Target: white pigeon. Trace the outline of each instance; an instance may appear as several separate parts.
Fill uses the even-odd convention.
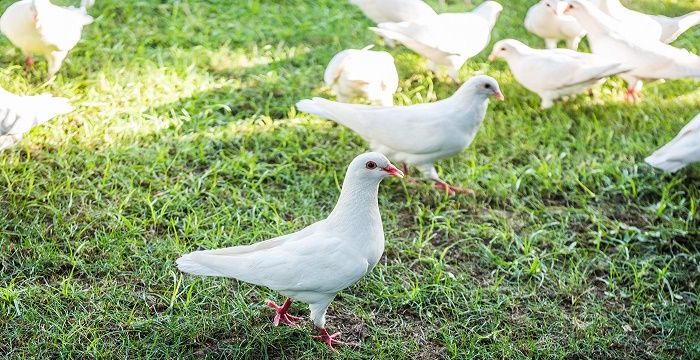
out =
[[[486,1],[471,12],[461,13],[444,13],[437,16],[417,21],[395,23],[389,22],[380,24],[375,28],[369,28],[381,36],[398,41],[410,49],[427,58],[429,71],[437,72],[440,66],[447,66],[448,74],[455,82],[459,82],[459,70],[467,60],[481,52],[489,44],[491,32],[502,9],[501,5],[494,1]]]
[[[569,49],[576,50],[581,40],[585,35],[585,31],[575,18],[564,14],[564,11],[568,4],[565,0],[541,0],[530,8],[526,14],[524,26],[530,32],[544,39],[546,48],[551,49],[556,48],[559,41],[564,40]]]
[[[647,38],[627,29],[618,21],[610,17],[587,0],[571,0],[565,12],[575,17],[586,30],[589,42],[593,53],[612,59],[630,71],[620,75],[628,84],[626,99],[633,101],[639,99],[643,80],[690,78],[700,79],[700,58],[684,49],[676,48],[654,39]]]
[[[644,160],[650,165],[668,172],[676,172],[691,163],[700,161],[700,113],[684,127],[681,130],[675,138],[648,157]]]
[[[397,91],[399,79],[393,57],[387,52],[369,50],[370,46],[360,50],[350,49],[339,52],[332,58],[325,71],[324,78],[326,85],[331,88],[340,102],[350,102],[356,98],[362,97],[377,105],[389,106],[393,105],[393,94]]]
[[[333,349],[333,344],[341,343],[337,338],[339,333],[329,335],[325,327],[325,316],[327,308],[337,293],[355,283],[371,271],[382,255],[384,248],[384,234],[378,204],[378,189],[380,181],[388,176],[404,177],[402,172],[390,163],[384,155],[375,152],[358,155],[349,165],[336,206],[327,218],[317,222],[297,232],[250,245],[237,246],[215,250],[197,251],[183,255],[176,262],[180,271],[197,275],[227,277],[270,288],[288,297],[282,307],[269,300],[266,304],[276,310],[274,325],[281,323],[292,325],[301,318],[287,314],[292,299],[309,304],[311,318],[320,335],[316,337]]]
[[[68,99],[53,96],[46,94],[35,96],[19,96],[11,93],[0,87],[0,151],[12,146],[21,140],[24,133],[28,132],[33,127],[43,123],[57,116],[71,112],[73,108],[69,103]]]
[[[604,82],[607,77],[625,72],[626,69],[621,68],[620,64],[594,54],[582,53],[567,49],[533,49],[519,41],[510,39],[500,41],[495,44],[489,59],[504,58],[508,64],[516,80],[527,89],[536,93],[542,98],[541,106],[544,110],[553,106],[555,100],[568,96],[580,93]]]
[[[394,22],[415,21],[436,16],[438,14],[427,4],[421,0],[350,0],[351,3],[359,7],[364,14],[376,24],[387,22]],[[395,46],[394,41],[388,38],[384,38],[385,43],[391,47]]]
[[[435,186],[452,194],[456,192],[471,193],[470,189],[462,189],[451,186],[441,179],[433,165],[435,161],[453,156],[461,152],[470,145],[482,123],[487,109],[489,97],[494,96],[499,99],[504,99],[496,79],[484,75],[473,77],[459,88],[451,97],[437,102],[397,107],[386,107],[339,103],[320,98],[301,100],[296,105],[299,110],[328,119],[348,127],[368,141],[371,149],[385,154],[392,160],[403,163],[406,171],[406,164],[415,166],[427,177],[435,182]]]
[[[86,13],[86,7],[90,2],[83,2],[83,7],[79,8],[55,6],[48,0],[21,0],[9,6],[0,18],[0,31],[17,47],[21,50],[26,59],[26,67],[31,68],[34,62],[33,55],[39,55],[45,57],[48,63],[48,79],[52,79],[59,70],[67,54],[80,40],[83,27],[92,22],[93,18]]]
[[[692,27],[700,24],[700,11],[694,11],[682,16],[676,17],[671,17],[660,15],[650,15],[629,9],[623,6],[619,0],[598,0],[598,6],[604,13],[621,22],[626,29],[639,35],[658,40],[665,43],[671,43],[687,30]]]

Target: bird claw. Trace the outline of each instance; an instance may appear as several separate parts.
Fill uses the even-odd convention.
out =
[[[625,100],[630,103],[635,103],[641,100],[641,96],[640,92],[639,92],[634,89],[628,89],[625,94]]]
[[[334,352],[339,352],[333,346],[334,344],[339,345],[348,345],[348,343],[335,339],[341,335],[340,331],[333,334],[329,334],[325,328],[316,329],[320,332],[318,336],[312,336],[312,338],[323,342]]]
[[[448,193],[451,196],[453,196],[457,194],[457,193],[469,195],[475,195],[474,191],[470,189],[466,188],[462,188],[456,187],[450,185],[445,182],[436,182],[435,187],[443,191]]]
[[[266,305],[276,311],[276,314],[273,320],[274,326],[279,326],[280,322],[285,324],[289,326],[295,326],[297,321],[304,319],[301,317],[293,316],[287,312],[291,304],[291,300],[288,298],[282,306],[278,305],[274,301],[270,300],[266,300]]]

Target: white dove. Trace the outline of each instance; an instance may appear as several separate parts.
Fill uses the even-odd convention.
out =
[[[644,160],[650,165],[668,172],[676,172],[691,163],[700,161],[700,113],[684,127],[681,130],[675,138],[648,157]]]
[[[643,80],[690,78],[700,79],[700,58],[684,49],[678,49],[654,39],[649,39],[627,29],[618,21],[607,15],[587,0],[571,0],[565,12],[575,17],[583,27],[587,30],[589,42],[593,53],[612,59],[630,71],[620,75],[628,84],[626,98],[633,101],[639,99]]]
[[[83,26],[91,23],[94,19],[86,13],[86,7],[90,2],[83,2],[81,9],[70,7],[62,7],[54,5],[47,0],[21,0],[9,6],[0,18],[0,31],[17,47],[21,50],[26,59],[26,67],[31,68],[34,62],[33,55],[39,55],[45,57],[48,63],[48,79],[52,79],[59,70],[69,51],[79,42]]]
[[[541,0],[530,8],[526,14],[524,26],[530,32],[544,39],[546,48],[551,49],[556,48],[559,41],[564,40],[569,49],[576,50],[581,40],[585,35],[585,31],[575,18],[563,14],[568,4],[563,0]]]
[[[43,123],[57,116],[71,112],[73,108],[65,98],[55,97],[47,94],[35,96],[19,96],[11,93],[0,87],[0,151],[12,146],[21,140],[24,133],[28,132],[33,127]]]
[[[376,24],[387,22],[393,22],[416,21],[438,15],[428,4],[421,0],[350,0],[351,3],[359,7],[364,14]],[[391,47],[395,46],[394,41],[388,38],[384,38],[386,44]]]
[[[292,326],[301,318],[287,314],[292,299],[309,304],[312,320],[319,333],[317,337],[333,349],[333,344],[342,343],[337,338],[339,333],[329,335],[325,327],[325,316],[327,308],[337,293],[355,283],[371,271],[382,255],[384,248],[384,234],[378,204],[378,189],[380,181],[388,176],[404,177],[402,172],[390,163],[384,155],[375,152],[358,155],[349,165],[337,204],[328,217],[297,232],[250,245],[236,246],[217,250],[197,251],[183,255],[176,261],[179,270],[196,275],[229,277],[275,290],[288,297],[282,307],[269,300],[266,304],[276,310],[274,324],[281,322]]]
[[[406,171],[406,164],[415,166],[439,188],[453,194],[457,192],[468,193],[472,191],[451,186],[441,179],[433,165],[435,161],[456,155],[470,145],[482,123],[487,109],[489,97],[494,96],[499,99],[504,99],[496,79],[484,75],[473,77],[459,88],[451,97],[437,102],[398,107],[386,107],[339,103],[320,98],[301,100],[296,105],[299,110],[328,119],[348,127],[368,141],[371,149],[385,154],[394,161],[403,162]]]
[[[619,0],[599,0],[598,6],[603,12],[622,23],[625,28],[639,35],[658,40],[665,43],[671,43],[687,30],[692,27],[700,24],[700,11],[694,11],[682,16],[676,17],[671,17],[660,15],[650,15],[629,9],[623,6]]]
[[[544,110],[553,106],[555,100],[568,96],[580,93],[604,82],[605,78],[627,71],[617,63],[593,54],[582,53],[566,49],[533,49],[519,41],[507,38],[496,43],[488,60],[493,60],[499,57],[506,60],[516,80],[526,88],[538,94],[542,100],[541,106]]]
[[[467,60],[481,52],[489,44],[491,32],[502,9],[501,5],[494,1],[486,1],[471,12],[461,13],[444,13],[437,16],[416,21],[393,23],[381,23],[375,28],[369,28],[381,36],[395,40],[428,59],[428,69],[436,73],[440,66],[447,66],[449,75],[455,82],[459,82],[459,70]]]
[[[333,57],[327,67],[324,76],[325,84],[332,89],[340,102],[349,102],[355,98],[364,97],[374,104],[389,106],[393,105],[393,94],[397,91],[399,79],[393,57],[387,52],[369,50],[370,46],[360,50],[348,49],[340,52]]]

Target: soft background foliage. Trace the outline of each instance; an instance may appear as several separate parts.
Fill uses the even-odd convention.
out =
[[[183,276],[174,267],[174,259],[186,251],[256,242],[303,227],[327,214],[334,204],[346,164],[367,145],[347,129],[295,111],[293,103],[308,96],[332,96],[322,85],[322,72],[335,51],[380,42],[366,28],[372,24],[345,0],[209,1],[99,1],[89,12],[96,17],[52,84],[44,87],[45,61],[26,76],[19,51],[0,37],[0,86],[17,93],[50,93],[71,98],[77,110],[29,133],[19,146],[0,155],[0,354],[14,358],[153,358],[199,356],[247,358],[314,358],[332,356],[323,345],[310,339],[311,326],[274,328],[264,298],[283,299],[275,293],[230,280]],[[361,345],[340,349],[346,358],[618,358],[700,358],[700,256],[697,206],[700,201],[700,167],[693,166],[675,175],[664,175],[643,163],[643,158],[669,139],[700,110],[699,84],[688,80],[647,84],[642,105],[622,103],[623,82],[611,79],[593,100],[584,95],[544,112],[537,109],[539,99],[515,83],[504,62],[486,63],[488,49],[462,69],[462,79],[482,72],[498,78],[508,101],[492,105],[474,144],[461,155],[439,165],[446,180],[476,189],[476,197],[446,198],[426,184],[409,184],[391,178],[381,186],[380,199],[387,240],[385,257],[367,278],[340,294],[329,310],[328,328]],[[402,47],[393,50],[401,77],[399,105],[444,99],[457,87],[443,75],[436,79],[424,70],[424,60]],[[504,1],[505,9],[494,32],[494,39],[513,37],[539,47],[543,43],[523,30],[522,19],[532,1]],[[658,1],[634,1],[634,8],[674,15],[700,8],[700,0]],[[700,27],[674,42],[696,54],[700,49]],[[308,309],[296,303],[294,313],[307,315]],[[466,9],[453,1],[449,10]],[[0,0],[2,10],[13,1]]]

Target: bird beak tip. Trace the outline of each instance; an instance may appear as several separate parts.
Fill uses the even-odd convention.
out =
[[[505,99],[504,95],[499,91],[498,91],[494,93],[495,98],[499,100],[500,101],[504,101]]]
[[[384,168],[384,172],[385,171],[391,176],[396,176],[400,178],[402,178],[404,177],[404,173],[393,165],[391,164],[388,165],[388,166]]]
[[[494,61],[496,58],[497,57],[493,54],[492,54],[488,56],[488,61]]]

